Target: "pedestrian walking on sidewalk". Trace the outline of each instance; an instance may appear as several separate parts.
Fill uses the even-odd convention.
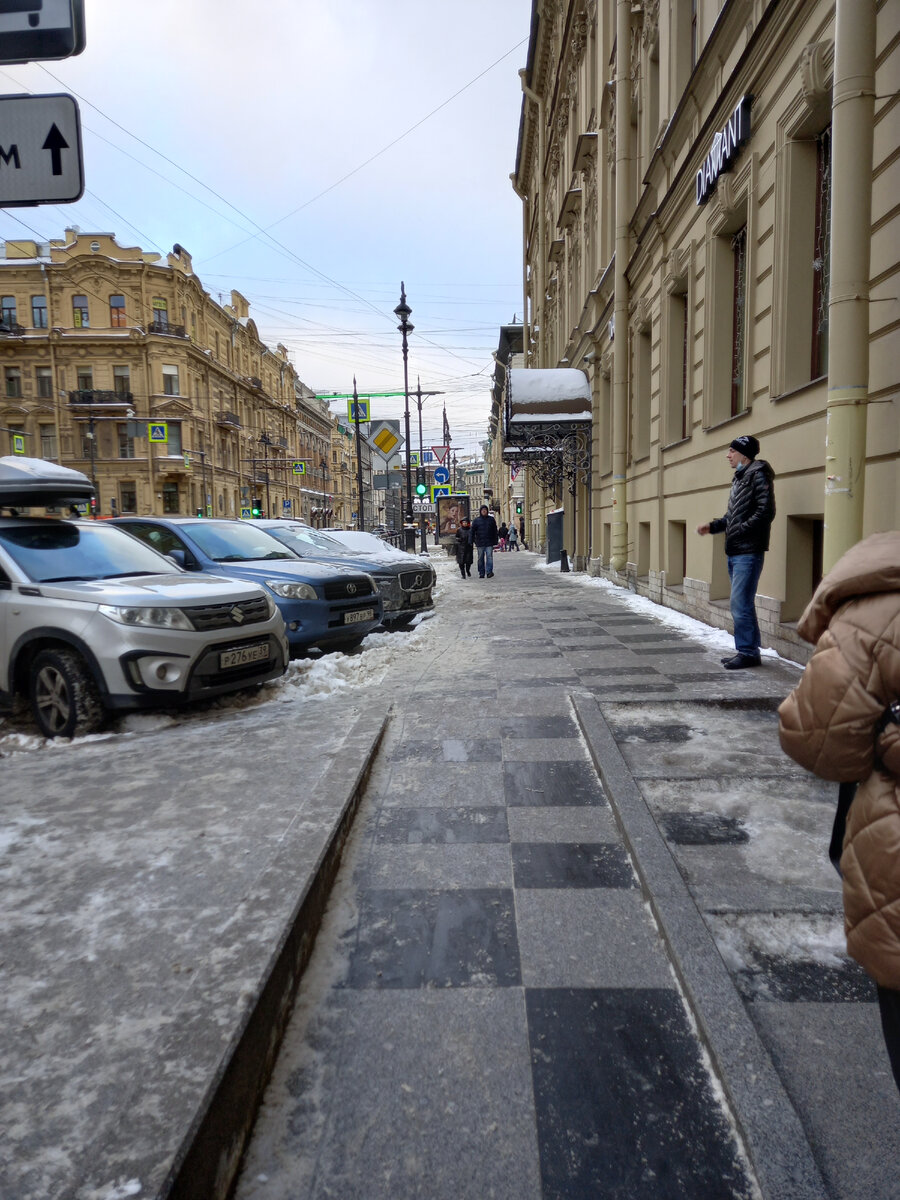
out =
[[[795,761],[825,780],[860,783],[848,810],[840,860],[848,953],[876,980],[884,1036],[895,1080],[900,1090],[900,531],[877,533],[853,546],[823,579],[798,624],[800,635],[817,646],[796,688],[778,709],[782,749]]]
[[[770,537],[771,525],[775,515],[774,473],[769,463],[757,458],[760,448],[758,440],[750,435],[742,435],[731,442],[727,455],[734,477],[725,516],[697,526],[697,533],[701,535],[725,532],[725,545],[731,589],[730,607],[734,626],[735,654],[722,660],[725,669],[731,670],[759,666],[761,642],[755,607],[755,595]]]
[[[471,522],[467,519],[463,519],[455,535],[455,547],[456,559],[462,578],[467,578],[471,576],[471,569],[473,562],[473,550],[471,528]]]
[[[482,505],[477,516],[472,523],[472,540],[478,552],[477,556],[478,572],[480,578],[493,577],[493,548],[498,544],[499,534],[495,518],[490,514],[487,505]]]
[[[502,522],[498,530],[499,542],[499,549],[501,552],[506,550],[507,546],[508,528],[505,522]]]
[[[508,547],[511,552],[514,548],[517,552],[519,551],[518,538],[518,533],[514,521],[511,521],[509,526],[507,538],[508,542]]]

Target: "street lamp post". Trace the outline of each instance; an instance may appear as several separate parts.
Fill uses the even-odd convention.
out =
[[[327,492],[326,488],[327,482],[327,461],[323,458],[320,463],[320,467],[323,479],[323,499],[320,528],[324,528],[327,509]]]
[[[95,471],[95,431],[93,411],[93,407],[90,407],[88,416],[89,428],[88,435],[90,454],[90,473],[94,494],[94,499],[90,507],[92,518],[96,519],[97,513],[99,506],[99,498],[97,494],[97,483]]]
[[[412,311],[406,300],[404,281],[401,281],[401,294],[400,301],[394,312],[400,322],[398,328],[402,336],[402,345],[405,405],[404,414],[406,450],[406,508],[404,518],[404,540],[406,549],[412,551],[415,544],[415,533],[408,528],[413,523],[410,451],[410,421],[408,375],[408,335],[415,327],[408,321]]]
[[[266,514],[267,518],[271,518],[268,463],[268,447],[273,444],[267,433],[265,431],[258,440],[262,444],[264,449],[264,465],[266,496]]]

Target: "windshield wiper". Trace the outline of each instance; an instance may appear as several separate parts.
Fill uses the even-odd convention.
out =
[[[236,554],[215,558],[215,561],[222,563],[233,563],[250,561],[245,556]]]

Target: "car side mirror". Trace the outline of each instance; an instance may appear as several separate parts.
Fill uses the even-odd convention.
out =
[[[187,562],[187,555],[185,550],[180,548],[173,548],[167,553],[166,557],[170,559],[174,564],[185,570],[190,569]]]

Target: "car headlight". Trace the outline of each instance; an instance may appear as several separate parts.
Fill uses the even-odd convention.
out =
[[[294,583],[277,580],[266,580],[266,585],[278,596],[288,599],[314,600],[318,598],[315,589],[309,584],[298,582]]]
[[[180,608],[159,607],[130,607],[107,605],[99,605],[99,612],[111,619],[126,626],[188,630],[194,630],[194,625]]]

